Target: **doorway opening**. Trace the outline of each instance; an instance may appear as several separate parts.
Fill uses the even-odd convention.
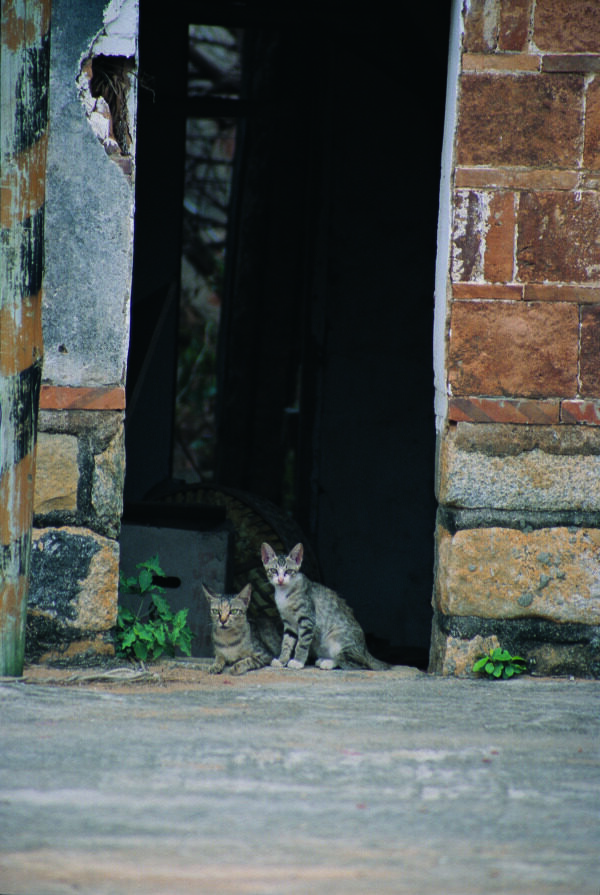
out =
[[[140,91],[132,336],[128,380],[126,504],[148,499],[175,478],[232,489],[271,502],[298,525],[314,553],[321,578],[346,598],[366,632],[372,653],[389,661],[426,667],[430,639],[435,511],[432,341],[437,215],[450,10],[428,26],[427,54],[408,38],[424,28],[416,13],[407,13],[400,30],[390,10],[339,15],[335,2],[283,12],[251,3],[185,4],[175,25],[161,21],[160,38],[150,7],[141,0],[140,67],[154,77],[152,91]],[[167,166],[155,139],[158,120],[171,138]]]
[[[219,326],[225,286],[225,270],[236,145],[239,136],[241,108],[241,57],[243,41],[243,29],[191,23],[188,32],[188,63],[180,302],[172,477],[190,482],[214,482],[217,459],[216,408],[218,387],[217,364]]]

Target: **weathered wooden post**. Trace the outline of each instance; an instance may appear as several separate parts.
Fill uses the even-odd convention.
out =
[[[0,487],[0,675],[21,675],[23,670],[28,579],[30,566],[36,431],[43,349],[41,325],[46,151],[47,143],[51,0],[2,0],[0,104]]]

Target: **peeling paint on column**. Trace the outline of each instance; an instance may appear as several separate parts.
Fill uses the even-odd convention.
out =
[[[2,75],[0,83],[0,171],[0,614],[0,675],[21,675],[24,657],[26,611],[31,549],[36,432],[43,351],[41,329],[41,294],[44,260],[45,185],[50,47],[50,2],[26,3],[3,0],[1,41]]]

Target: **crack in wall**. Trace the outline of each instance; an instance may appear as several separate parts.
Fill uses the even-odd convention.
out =
[[[138,18],[138,0],[111,0],[104,12],[104,27],[99,31],[81,62],[77,83],[80,98],[92,130],[110,157],[119,164],[126,174],[131,174],[131,162],[135,153],[135,137],[134,120]]]

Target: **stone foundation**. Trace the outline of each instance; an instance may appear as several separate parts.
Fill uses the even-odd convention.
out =
[[[99,535],[87,529],[67,526],[59,528],[33,529],[32,562],[27,622],[26,656],[29,661],[84,661],[95,656],[113,656],[114,652],[111,632],[116,623],[118,594],[119,550],[117,541]]]
[[[122,511],[125,457],[123,431],[123,413],[117,411],[41,410],[39,424],[31,574],[27,622],[26,659],[34,660],[76,662],[114,654],[111,631],[116,622],[118,599],[120,522]]]

